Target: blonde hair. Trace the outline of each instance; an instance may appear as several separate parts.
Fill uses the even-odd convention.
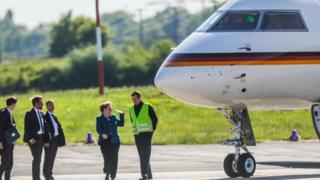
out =
[[[47,101],[46,102],[46,106],[48,106],[50,104],[54,104],[54,100],[50,99]]]
[[[100,103],[100,108],[101,114],[104,110],[105,109],[111,106],[113,104],[109,101],[107,101],[101,104]]]

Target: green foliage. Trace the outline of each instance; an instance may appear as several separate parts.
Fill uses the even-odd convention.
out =
[[[96,46],[87,46],[89,47],[74,49],[68,54],[65,59],[57,60],[37,60],[5,63],[0,66],[0,72],[2,72],[0,78],[0,94],[7,94],[11,92],[26,92],[34,89],[42,91],[53,90],[96,87],[98,83],[97,80],[97,69]],[[174,44],[171,40],[163,40],[156,43],[150,50],[146,50],[141,44],[136,41],[129,41],[120,49],[115,46],[110,45],[104,49],[104,76],[106,86],[113,87],[139,85],[146,85],[153,84],[153,80],[158,69],[165,58],[170,52]]]
[[[222,114],[214,110],[195,107],[175,100],[165,95],[155,88],[151,87],[138,87],[124,88],[106,89],[106,96],[98,96],[98,89],[63,91],[42,93],[45,99],[54,99],[56,103],[56,113],[61,121],[66,134],[68,143],[82,142],[86,137],[87,132],[92,131],[97,138],[95,130],[95,119],[99,112],[98,107],[100,103],[109,100],[113,102],[113,109],[119,109],[126,112],[125,123],[125,128],[119,128],[122,141],[125,144],[133,144],[134,142],[130,121],[128,113],[128,108],[132,105],[130,93],[135,90],[141,90],[144,100],[152,104],[159,118],[159,125],[154,137],[154,144],[208,144],[215,143],[227,138],[232,138],[232,134],[229,131],[231,127]],[[254,132],[258,142],[270,140],[285,140],[290,136],[292,129],[297,129],[303,139],[316,139],[316,135],[313,129],[310,112],[301,110],[292,112],[266,111],[262,111],[250,112]],[[41,93],[41,92],[33,92],[26,94],[13,94],[20,98],[14,113],[18,128],[23,132],[23,120],[25,112],[31,108],[31,103],[29,99],[32,95]],[[0,106],[4,107],[5,98],[3,95],[0,99]]]
[[[138,23],[132,19],[133,15],[128,13],[124,11],[119,11],[113,13],[107,14],[103,14],[102,17],[102,21],[108,25],[112,38],[112,42],[115,44],[123,44],[126,40],[131,39],[136,35],[138,28]]]
[[[166,57],[170,54],[171,50],[171,49],[175,47],[175,43],[170,39],[165,39],[157,42],[152,46],[151,51],[152,56],[148,62],[148,68],[151,75],[152,73],[154,77],[155,75],[155,74]]]
[[[22,57],[27,58],[42,57],[46,56],[47,52],[47,48],[48,36],[50,27],[44,25],[40,25],[34,29],[30,30],[23,26],[16,25],[14,21],[14,14],[11,10],[7,10],[5,17],[1,20],[0,18],[0,42],[1,46],[0,46],[3,59],[18,59]]]
[[[75,48],[84,47],[90,45],[95,44],[96,40],[96,34],[95,30],[96,26],[94,20],[81,16],[75,17],[77,18],[72,18],[72,13],[70,11],[60,19],[59,23],[54,24],[50,35],[51,39],[50,45],[50,49],[49,51],[51,56],[56,57],[60,57],[65,55]],[[104,46],[108,40],[109,36],[107,32],[107,28],[105,26],[101,26],[102,36],[102,42]]]
[[[135,41],[127,41],[122,49],[121,54],[121,56],[119,60],[121,71],[120,69],[119,73],[121,76],[122,85],[142,85],[149,84],[150,80],[150,75],[149,77],[147,63],[150,57],[149,53],[147,52],[141,44]]]
[[[82,88],[93,87],[98,84],[97,79],[97,69],[96,50],[94,46],[89,47],[84,49],[77,49],[70,53],[68,57],[71,61],[66,79],[68,79],[68,88]],[[108,53],[108,51],[104,51],[104,73],[105,81],[107,86],[112,86],[119,81],[118,73],[119,69],[116,54],[112,53]]]
[[[0,66],[0,70],[1,74],[0,79],[0,86],[1,94],[6,94],[14,92],[25,92],[33,89],[42,90],[42,91],[51,89],[54,90],[61,88],[58,85],[61,81],[64,68],[66,67],[66,63],[62,60],[36,60],[30,61],[24,60],[26,61],[13,62],[9,63],[5,63]]]

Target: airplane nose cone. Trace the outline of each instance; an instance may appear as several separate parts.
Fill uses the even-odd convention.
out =
[[[163,72],[163,68],[160,68],[157,73],[155,78],[154,81],[156,87],[162,90],[166,88],[163,86],[165,86],[167,82],[169,77],[166,74],[164,70]]]
[[[154,82],[157,88],[159,88],[161,91],[170,96],[175,97],[182,95],[186,95],[186,94],[190,93],[190,88],[189,90],[190,85],[185,81],[184,77],[186,77],[183,73],[176,69],[175,69],[163,67],[161,68],[160,68],[155,78]]]
[[[173,68],[163,67],[159,69],[159,70],[154,80],[155,86],[161,90],[164,93],[169,96],[182,101],[201,106],[207,107],[213,104],[212,97],[220,97],[220,88],[216,85],[214,89],[210,89],[210,87],[207,80],[209,79],[204,76],[200,77],[201,73],[195,69],[191,74],[191,69],[185,68]],[[193,74],[199,74],[198,78],[191,78]],[[215,80],[210,82],[215,83]],[[208,93],[211,96],[207,96]]]
[[[177,71],[163,67],[161,68],[160,68],[154,80],[155,86],[161,90],[163,92],[167,94],[171,94],[172,95],[176,93],[176,91],[180,91],[179,90],[183,84],[181,84],[181,80],[179,75]]]

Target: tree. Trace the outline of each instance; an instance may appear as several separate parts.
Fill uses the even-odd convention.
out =
[[[14,25],[14,20],[13,22],[14,15],[13,11],[10,9],[8,10],[7,11],[3,20],[3,23],[5,24],[2,24],[6,27],[9,27]]]
[[[32,30],[27,33],[26,32],[26,36],[23,41],[23,55],[26,57],[46,57],[48,54],[48,45],[49,33],[51,29],[51,26],[43,24],[40,24],[40,25],[36,27]]]
[[[165,59],[170,53],[172,49],[173,48],[175,47],[175,43],[170,39],[165,39],[157,42],[152,46],[151,51],[152,56],[148,62],[148,67],[149,73],[153,78],[157,72],[157,71]]]
[[[14,14],[12,10],[8,10],[2,22],[1,31],[3,45],[2,43],[2,49],[5,53],[6,54],[10,54],[10,55],[14,54],[17,58],[21,56],[23,47],[22,44],[26,32],[26,28],[22,26],[19,26],[15,25],[14,20]]]
[[[113,38],[112,39],[113,43],[119,45],[119,44],[123,44],[126,40],[134,37],[138,34],[137,29],[138,31],[138,23],[132,18],[135,16],[124,11],[119,11],[113,13],[107,14],[103,14],[102,17],[102,21],[106,23],[108,26]]]
[[[82,88],[95,87],[98,83],[97,78],[97,74],[96,51],[95,46],[87,46],[89,47],[76,49],[69,53],[67,57],[70,59],[70,67],[66,71],[66,75],[64,79],[65,83],[65,87],[74,88]],[[109,53],[105,49],[104,53],[105,61],[103,61],[104,65],[104,76],[107,86],[114,86],[119,85],[118,71],[119,71],[118,61],[117,53]]]
[[[62,17],[58,23],[54,24],[52,30],[50,34],[51,41],[49,47],[49,52],[51,56],[56,57],[60,57],[65,55],[75,48],[84,47],[90,45],[95,44],[96,40],[95,28],[96,28],[94,20],[86,17],[81,16],[75,17],[77,18],[72,18],[72,14],[73,13],[69,12]],[[104,46],[109,38],[106,26],[101,25],[102,35],[102,40]]]
[[[51,27],[47,25],[40,25],[35,28],[30,30],[24,26],[18,25],[14,22],[14,14],[12,10],[8,10],[4,18],[0,22],[0,41],[3,59],[18,59],[22,57],[26,58],[39,57],[43,57],[47,55],[47,47],[48,37]]]

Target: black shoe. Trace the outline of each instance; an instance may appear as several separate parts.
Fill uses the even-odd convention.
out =
[[[105,178],[105,180],[109,180],[109,175],[107,174]]]
[[[140,178],[139,180],[149,180],[148,177],[145,176],[145,177]]]

